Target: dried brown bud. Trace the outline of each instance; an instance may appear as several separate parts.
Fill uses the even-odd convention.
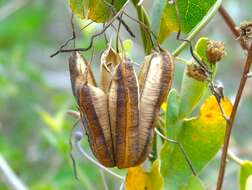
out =
[[[241,23],[239,28],[238,29],[240,33],[240,37],[239,35],[238,39],[244,39],[245,41],[249,39],[252,39],[252,22],[244,21],[246,22],[243,22]]]
[[[225,49],[224,42],[218,41],[213,41],[209,40],[208,43],[207,48],[207,52],[206,52],[208,60],[212,63],[214,63],[218,62],[222,59],[225,54]]]
[[[191,64],[187,66],[187,75],[190,77],[196,79],[194,80],[202,81],[202,82],[206,80],[208,78],[208,74],[199,66],[195,64]]]

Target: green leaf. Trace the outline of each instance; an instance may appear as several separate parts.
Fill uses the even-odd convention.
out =
[[[187,68],[185,68],[184,74],[182,82],[181,95],[181,101],[179,114],[179,118],[183,119],[184,118],[188,116],[189,116],[199,103],[202,97],[205,93],[207,89],[207,82],[198,81],[192,78],[187,75]],[[197,43],[195,47],[195,54],[197,54],[200,59],[205,61],[207,65],[211,65],[210,64],[207,60],[206,52],[208,39],[206,38],[200,38]],[[215,72],[215,68],[214,71],[212,72]]]
[[[183,123],[182,129],[177,139],[177,141],[181,143],[186,151],[195,169],[198,173],[212,160],[220,148],[223,142],[226,123],[222,116],[218,106],[218,104],[214,96],[211,96],[204,104],[201,108],[200,115],[196,118],[186,119]],[[192,174],[192,172],[183,155],[179,147],[168,142],[163,145],[160,153],[161,165],[161,172],[165,179],[165,187],[171,190],[175,190],[180,189],[182,185],[188,182],[189,178]],[[226,99],[222,104],[227,115],[231,114],[232,107],[231,103]],[[167,110],[168,113],[171,110]]]
[[[163,14],[165,8],[167,4],[167,1],[165,1],[155,0],[152,7],[151,22],[151,27],[153,32],[157,35],[158,35],[161,27],[165,25],[161,25],[161,21]],[[168,34],[170,33],[166,33],[166,36],[170,35]],[[162,28],[161,31],[163,30]]]
[[[182,188],[182,190],[204,190],[206,189],[204,185],[200,179],[201,178],[199,178],[196,176],[191,176],[188,181]]]
[[[187,33],[191,32],[199,23],[202,19],[208,15],[210,9],[214,6],[217,1],[218,0],[207,0],[209,1],[201,0],[176,0],[177,5],[178,7],[180,19],[180,23],[179,23],[178,22],[175,4],[173,4],[157,2],[158,0],[155,1],[153,9],[154,9],[152,16],[156,13],[157,15],[158,16],[154,17],[153,23],[156,22],[160,22],[153,25],[156,26],[160,26],[158,29],[159,29],[158,34],[160,42],[164,41],[167,36],[172,32],[178,31],[179,27],[179,25],[180,24],[182,32]],[[155,11],[162,11],[161,13]],[[156,31],[157,32],[157,28]]]
[[[180,132],[182,124],[182,121],[178,119],[179,113],[180,101],[181,103],[180,97],[178,93],[175,89],[171,89],[168,96],[167,101],[167,110],[169,110],[165,112],[166,114],[166,122],[167,136],[172,139],[177,139],[177,137]]]
[[[252,185],[251,181],[252,175],[252,162],[250,161],[244,161],[240,169],[240,190],[251,190],[252,188],[251,183]]]
[[[114,7],[109,7],[108,5],[104,3],[104,0],[69,0],[69,3],[71,8],[74,13],[82,19],[90,19],[94,21],[94,22],[103,23],[108,20],[111,16],[113,16],[111,9],[112,9],[116,12],[120,10],[127,1],[127,0],[116,0],[112,6]],[[112,0],[107,0],[107,4],[108,3],[114,2]]]

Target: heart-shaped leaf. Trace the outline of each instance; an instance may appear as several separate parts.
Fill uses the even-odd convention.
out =
[[[219,0],[207,0],[209,1],[201,0],[178,0],[174,1],[177,3],[180,18],[179,19],[180,23],[178,22],[176,10],[175,3],[169,3],[166,1],[155,0],[152,13],[152,27],[156,34],[158,35],[161,42],[164,41],[167,36],[172,32],[176,32],[179,28],[179,24],[180,24],[182,32],[187,33],[191,32],[195,26],[205,17],[210,15],[207,14],[214,14],[214,12],[208,12],[216,3],[220,4]]]
[[[200,115],[196,118],[186,119],[183,123],[182,129],[177,139],[183,146],[187,153],[196,171],[199,172],[212,160],[220,148],[223,142],[226,123],[222,115],[215,97],[211,96],[204,104],[201,108]],[[187,183],[188,179],[192,175],[192,171],[186,161],[184,156],[178,146],[176,146],[168,142],[164,144],[160,153],[161,165],[161,172],[165,179],[165,187],[171,190],[176,190],[182,187],[180,185]],[[232,108],[230,101],[226,98],[222,103],[222,105],[227,115],[230,115]]]

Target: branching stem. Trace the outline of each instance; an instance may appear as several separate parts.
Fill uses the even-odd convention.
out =
[[[233,126],[237,112],[238,108],[242,95],[247,79],[247,75],[249,72],[250,67],[252,63],[252,44],[251,44],[249,49],[247,59],[244,67],[242,76],[241,77],[239,86],[238,90],[233,107],[230,118],[229,122],[227,122],[226,132],[225,133],[224,144],[221,158],[221,162],[218,179],[217,186],[216,190],[221,190],[222,188],[225,173],[227,154],[228,156],[228,150],[231,134]]]
[[[228,151],[231,134],[233,126],[237,112],[245,85],[248,78],[248,74],[252,63],[252,45],[251,43],[249,47],[248,45],[249,44],[244,44],[248,47],[244,47],[243,43],[240,43],[242,48],[244,49],[248,49],[248,53],[247,58],[240,81],[239,87],[236,96],[233,108],[231,113],[230,118],[227,122],[226,132],[225,133],[223,149],[221,159],[221,161],[219,173],[216,190],[221,190],[222,188],[225,172],[227,156],[228,156]],[[236,27],[236,25],[233,19],[232,18],[224,8],[222,5],[219,9],[219,12],[223,18],[225,22],[235,36],[236,38],[240,36],[239,32]]]

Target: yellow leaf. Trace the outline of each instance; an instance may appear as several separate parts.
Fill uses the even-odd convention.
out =
[[[165,113],[167,110],[167,102],[164,102],[161,106],[162,109]]]
[[[213,96],[212,96],[206,100],[205,104],[201,107],[200,112],[200,119],[204,122],[211,123],[215,123],[219,122],[224,121],[224,119],[222,115],[222,113],[219,106],[217,101],[215,97]],[[232,109],[232,104],[228,98],[226,96],[221,102],[221,104],[223,108],[226,115],[227,116],[229,117],[231,113]]]
[[[156,160],[153,164],[150,172],[144,171],[143,167],[141,166],[139,166],[131,168],[128,169],[128,174],[126,180],[126,190],[162,190],[164,185],[164,180],[160,173],[160,160]]]

